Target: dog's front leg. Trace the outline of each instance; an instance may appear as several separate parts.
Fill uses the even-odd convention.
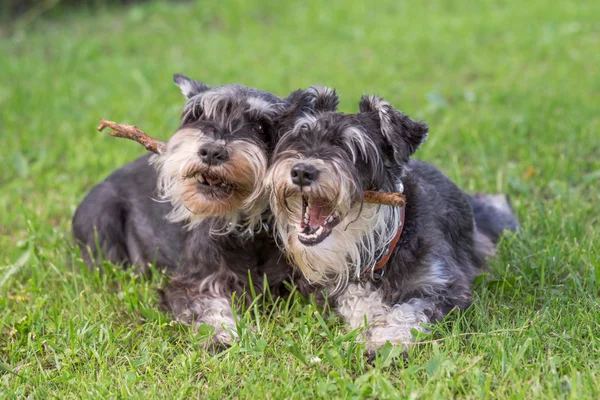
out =
[[[210,340],[203,343],[203,347],[227,347],[238,338],[235,321],[232,310],[231,297],[232,292],[227,279],[217,272],[201,279],[182,275],[172,277],[171,281],[161,292],[160,310],[170,314],[178,321],[195,329],[205,324],[214,328],[214,333]]]
[[[366,320],[368,327],[365,334],[366,343],[369,350],[374,350],[382,346],[388,341],[394,345],[403,345],[406,349],[414,340],[411,329],[424,330],[422,324],[430,322],[428,316],[430,309],[430,303],[424,299],[413,299],[405,303],[390,306],[385,303],[381,292],[368,283],[351,283],[336,299],[337,311],[353,329],[363,326]]]

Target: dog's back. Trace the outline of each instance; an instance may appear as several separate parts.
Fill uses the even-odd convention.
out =
[[[460,189],[443,173],[439,169],[423,161],[414,159],[409,161],[408,166],[413,177],[419,180],[423,189],[428,191],[427,198],[436,203],[432,211],[445,215],[438,220],[450,225],[444,231],[451,232],[473,232],[476,252],[484,258],[493,256],[495,252],[495,246],[503,232],[519,230],[519,224],[514,214],[507,197],[501,194],[490,194],[480,193],[473,195],[465,193]],[[455,245],[461,246],[460,241],[467,238],[462,235],[450,235],[449,239],[456,241]]]
[[[441,195],[447,194],[445,201],[452,203],[464,216],[465,201],[467,197],[475,220],[475,225],[479,231],[488,237],[493,243],[497,243],[503,232],[520,230],[520,226],[507,196],[503,194],[496,194],[478,193],[473,195],[469,194],[465,195],[458,194],[456,185],[437,168],[425,162],[413,158],[408,164],[411,172],[417,175],[423,180],[434,186]]]
[[[130,265],[145,267],[151,262],[162,268],[174,269],[182,252],[187,232],[182,224],[171,223],[164,218],[172,209],[171,204],[155,201],[157,177],[155,169],[149,164],[150,155],[145,155],[119,169],[93,188],[78,207],[72,221],[74,241],[80,246],[83,258],[88,265],[95,266],[101,258],[115,264]]]

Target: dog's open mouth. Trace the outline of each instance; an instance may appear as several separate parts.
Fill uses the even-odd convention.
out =
[[[212,174],[198,172],[193,176],[198,184],[199,187],[204,191],[209,191],[212,193],[224,192],[225,193],[230,193],[235,190],[235,185],[227,181],[222,178]]]
[[[339,215],[336,214],[329,202],[319,199],[310,199],[306,196],[302,196],[302,212],[299,232],[297,237],[302,244],[309,246],[315,245],[321,242],[331,234],[333,229],[340,221]]]

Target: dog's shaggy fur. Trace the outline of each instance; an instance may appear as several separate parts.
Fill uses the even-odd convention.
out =
[[[283,250],[311,284],[328,288],[338,311],[353,329],[368,321],[367,340],[369,347],[376,348],[387,342],[406,345],[412,342],[411,329],[423,330],[422,324],[439,320],[455,307],[464,309],[471,303],[472,283],[495,250],[494,242],[504,229],[517,227],[511,211],[493,206],[489,200],[469,197],[437,169],[426,163],[408,159],[427,138],[428,125],[411,119],[380,98],[364,96],[360,102],[360,113],[347,115],[315,108],[301,117],[288,121],[289,130],[278,142],[266,180],[279,237]],[[399,242],[382,270],[374,272],[374,266],[385,255],[402,222],[400,208],[363,203],[362,196],[365,190],[403,192],[407,200],[403,230]],[[320,105],[338,102],[333,91],[321,91]],[[475,205],[483,227],[476,225],[471,204]]]

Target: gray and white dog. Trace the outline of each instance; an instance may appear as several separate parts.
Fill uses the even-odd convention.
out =
[[[90,265],[96,265],[100,256],[113,263],[143,267],[153,263],[172,272],[178,264],[189,237],[196,227],[208,220],[212,229],[227,233],[250,233],[262,226],[261,217],[268,203],[256,195],[266,172],[268,158],[273,149],[275,130],[273,123],[275,112],[284,101],[272,94],[238,85],[227,85],[211,88],[205,84],[177,74],[173,79],[187,99],[182,115],[180,126],[167,143],[166,151],[159,155],[146,155],[119,169],[91,190],[76,210],[72,223],[75,241],[81,246],[84,259]]]
[[[473,281],[495,251],[495,242],[504,229],[516,229],[518,224],[504,196],[467,196],[447,177],[433,166],[409,158],[427,138],[428,126],[401,113],[381,98],[362,96],[357,114],[344,114],[333,111],[338,96],[331,90],[321,92],[320,104],[329,105],[288,121],[287,130],[277,144],[265,185],[276,222],[277,234],[283,250],[311,284],[327,288],[338,312],[352,328],[362,327],[366,319],[369,325],[365,334],[368,348],[375,349],[387,342],[406,346],[413,342],[412,329],[423,330],[423,325],[439,320],[455,307],[463,309],[471,304]],[[404,209],[365,203],[362,194],[367,191],[404,192],[407,201]]]

